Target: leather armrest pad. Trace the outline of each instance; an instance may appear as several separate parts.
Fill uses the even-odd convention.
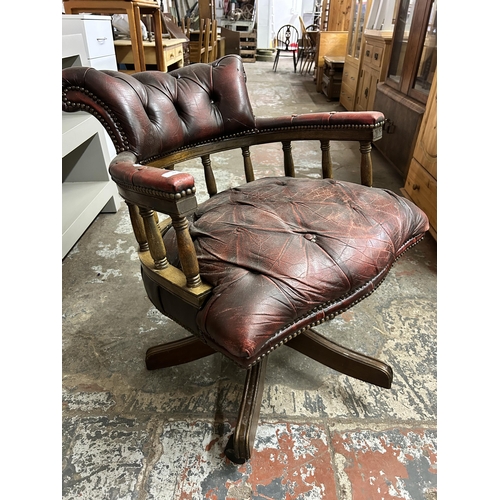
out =
[[[374,127],[382,123],[385,119],[384,115],[379,112],[369,111],[367,112],[333,112],[309,113],[267,118],[256,118],[256,125],[259,130],[287,127],[322,126],[340,126],[344,125],[349,126]]]
[[[178,194],[194,189],[194,179],[192,175],[188,173],[162,169],[140,165],[135,163],[126,157],[121,160],[119,155],[111,164],[109,170],[111,177],[119,184],[124,184],[130,187],[137,188],[151,189],[172,194]]]

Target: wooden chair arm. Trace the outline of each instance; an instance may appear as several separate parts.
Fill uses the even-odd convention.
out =
[[[118,187],[119,192],[124,199],[139,206],[167,214],[174,218],[176,216],[188,216],[196,210],[197,204],[195,194],[196,190],[193,176],[189,173],[172,170],[165,170],[136,163],[137,157],[128,151],[118,155],[110,164],[109,171],[111,177]]]
[[[135,234],[140,246],[141,250],[149,252],[154,263],[154,268],[158,270],[168,269],[169,265],[156,212],[161,212],[170,216],[175,230],[180,263],[186,279],[186,287],[191,288],[197,288],[202,284],[195,249],[189,231],[189,225],[186,217],[192,214],[197,208],[194,179],[191,174],[145,166],[136,163],[136,156],[129,152],[125,152],[118,155],[112,162],[109,169],[110,174],[113,180],[117,185],[119,193],[125,200],[128,206]]]
[[[309,127],[315,128],[320,127],[343,127],[365,129],[371,129],[380,127],[386,119],[382,113],[374,111],[367,111],[365,112],[321,112],[313,113],[295,114],[277,117],[256,118],[256,127],[259,132],[269,131],[275,129],[289,129]]]

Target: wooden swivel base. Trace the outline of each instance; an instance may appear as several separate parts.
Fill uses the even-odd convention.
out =
[[[391,388],[393,373],[391,367],[379,360],[363,355],[341,346],[323,336],[312,329],[310,329],[287,342],[286,345],[325,365],[337,371],[375,385],[385,388]],[[265,378],[268,356],[264,356],[260,362],[252,366],[247,372],[245,383],[236,426],[225,448],[225,455],[231,461],[237,464],[242,464],[251,457],[258,422]],[[208,356],[217,352],[194,336],[191,336],[180,340],[150,348],[146,354],[146,365],[148,370],[158,369],[185,363]]]

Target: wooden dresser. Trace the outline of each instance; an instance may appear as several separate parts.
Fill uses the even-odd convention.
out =
[[[388,31],[366,30],[363,39],[361,59],[361,69],[356,94],[354,110],[359,111],[373,110],[375,96],[377,89],[377,84],[384,81],[387,71],[390,55],[390,50],[392,42],[392,31]]]
[[[413,153],[404,188],[402,190],[403,195],[411,200],[425,212],[429,219],[431,235],[437,240],[437,69],[433,80],[427,103]]]

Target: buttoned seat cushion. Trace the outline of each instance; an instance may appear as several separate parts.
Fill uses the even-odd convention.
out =
[[[213,292],[197,317],[198,332],[206,342],[244,367],[249,367],[264,355],[308,326],[339,314],[372,292],[383,279],[395,261],[403,252],[422,238],[429,225],[425,214],[411,202],[389,191],[327,179],[301,179],[282,177],[261,179],[220,193],[200,205],[193,218],[190,230],[199,260],[201,278],[213,286]],[[169,231],[166,236],[167,248],[175,250],[174,231]],[[174,262],[177,255],[170,253],[169,259]]]

